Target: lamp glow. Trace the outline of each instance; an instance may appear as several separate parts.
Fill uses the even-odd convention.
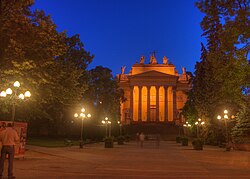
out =
[[[75,113],[74,116],[75,117],[77,118],[78,117],[78,113]]]
[[[22,94],[18,94],[20,95],[18,96],[20,99],[24,99],[25,95],[24,97],[24,94],[20,93]]]
[[[19,81],[15,81],[13,85],[15,86],[13,87],[18,87],[16,88],[20,87],[20,82]]]
[[[85,118],[87,116],[83,113],[80,113],[80,117]]]
[[[0,94],[1,97],[6,97],[6,95],[7,95],[5,91],[2,91]]]
[[[31,97],[31,95],[30,91],[26,91],[24,94],[25,97]]]
[[[13,92],[11,88],[9,88],[6,90],[6,94],[7,94],[11,95]]]

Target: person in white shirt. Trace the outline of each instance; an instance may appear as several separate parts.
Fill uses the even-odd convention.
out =
[[[3,174],[4,166],[4,162],[6,155],[7,153],[8,155],[8,179],[15,179],[15,177],[13,175],[13,162],[15,151],[14,146],[15,148],[16,143],[19,142],[19,137],[16,130],[14,129],[13,128],[11,123],[8,123],[7,127],[6,129],[1,131],[0,134],[0,142],[2,142],[2,146],[0,162],[0,178],[2,178]]]
[[[142,148],[143,146],[144,140],[145,138],[145,136],[142,131],[139,137],[141,146]]]

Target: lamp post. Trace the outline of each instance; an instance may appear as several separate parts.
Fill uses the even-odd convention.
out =
[[[19,93],[20,82],[19,81],[15,81],[13,85],[14,87],[13,89],[9,88],[5,90],[7,91],[1,91],[0,96],[0,97],[4,98],[8,98],[12,103],[12,104],[11,120],[14,124],[15,118],[16,102],[18,100],[23,100],[28,98],[32,96],[31,95],[30,91],[26,91],[23,93]]]
[[[190,125],[187,121],[186,123],[182,125],[185,127],[191,127],[191,123]]]
[[[108,118],[108,117],[103,118],[106,120],[102,120],[102,124],[105,124],[106,130],[106,136],[107,138],[108,131],[108,125],[110,125],[109,128],[109,135],[108,136],[111,137],[111,122]]]
[[[81,120],[81,134],[80,138],[81,136],[80,145],[79,143],[80,148],[83,148],[83,120],[86,118],[90,118],[91,116],[91,114],[87,114],[86,116],[85,112],[85,108],[82,108],[81,111],[81,113],[77,114],[79,113],[75,113],[74,116],[76,118],[80,118]]]
[[[187,121],[185,124],[183,124],[183,127],[187,128],[187,129],[191,127],[191,124],[188,123]],[[187,130],[186,130],[187,131]],[[187,132],[186,133],[187,133]]]
[[[226,135],[226,144],[227,142],[226,150],[229,151],[230,151],[230,149],[229,142],[230,142],[228,130],[228,122],[229,118],[228,114],[228,110],[227,111],[225,108],[223,117],[220,115],[217,116],[218,121],[219,120],[222,120],[223,119],[225,123]],[[232,120],[235,116],[233,115],[231,116]]]
[[[200,120],[202,119],[200,118],[199,117],[198,121],[195,122],[195,124],[197,127],[197,138],[199,138],[199,126],[201,126],[205,124],[205,122]]]
[[[119,121],[117,121],[117,122],[119,126],[119,133],[121,137],[122,134],[122,123]]]

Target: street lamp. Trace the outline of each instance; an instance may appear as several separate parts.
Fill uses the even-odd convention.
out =
[[[195,124],[197,127],[197,138],[199,138],[199,126],[201,126],[205,124],[205,122],[200,119],[202,118],[199,118],[198,121],[195,122]]]
[[[189,124],[189,122],[186,122],[185,124],[183,124],[183,127],[185,127],[186,128],[186,130],[184,130],[184,133],[186,133],[187,134],[188,133],[188,130],[187,129],[191,127],[191,124]],[[186,132],[185,131],[186,131]]]
[[[106,120],[102,120],[102,124],[105,124],[106,128],[106,136],[107,138],[108,128],[108,123],[110,125],[109,128],[109,137],[111,137],[111,122],[108,118],[108,117],[103,118]]]
[[[230,142],[228,130],[228,121],[229,119],[228,110],[224,110],[223,118],[220,114],[219,116],[218,114],[217,119],[220,120],[224,119],[226,132],[226,139],[227,145],[226,150],[229,151],[230,151],[230,149],[229,142]],[[232,120],[235,116],[233,115],[231,116]]]
[[[81,134],[80,138],[81,136],[80,145],[79,143],[80,148],[83,148],[83,120],[86,118],[90,118],[91,116],[91,114],[87,114],[86,116],[85,112],[85,108],[82,108],[81,111],[81,113],[77,114],[79,113],[75,113],[74,116],[76,118],[80,118],[81,120]]]
[[[119,121],[117,121],[117,122],[119,126],[119,131],[121,137],[122,134],[122,123]]]
[[[187,121],[186,123],[182,125],[185,127],[191,127],[191,123],[190,125]]]
[[[20,82],[19,81],[15,81],[13,85],[14,87],[13,89],[9,88],[5,90],[7,91],[2,91],[1,90],[0,97],[4,98],[8,98],[11,102],[12,100],[12,109],[11,120],[14,124],[15,116],[15,111],[16,101],[21,99],[22,100],[26,99],[30,97],[31,97],[31,95],[30,91],[26,91],[23,93],[19,93]]]

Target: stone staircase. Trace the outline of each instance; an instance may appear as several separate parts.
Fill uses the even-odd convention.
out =
[[[138,123],[136,124],[132,124],[125,126],[124,127],[125,133],[132,136],[133,137],[137,135],[135,134],[139,132],[143,132],[145,135],[160,134],[162,139],[165,140],[175,140],[175,137],[179,135],[179,134],[183,134],[183,132],[182,127],[176,126],[175,124],[171,123]]]

